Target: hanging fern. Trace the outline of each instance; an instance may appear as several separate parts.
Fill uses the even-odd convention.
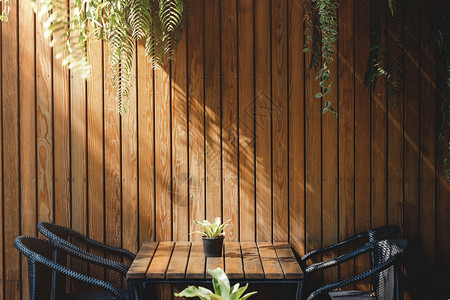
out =
[[[87,56],[87,44],[96,39],[102,39],[109,47],[109,60],[113,73],[113,82],[116,92],[120,114],[127,108],[124,102],[129,96],[135,52],[135,45],[138,40],[144,40],[146,52],[154,68],[161,64],[166,53],[169,59],[173,59],[177,44],[181,38],[185,12],[184,0],[77,0],[70,9],[72,13],[69,17],[67,4],[65,0],[37,0],[41,9],[38,15],[40,21],[44,22],[47,37],[51,37],[51,45],[58,56],[64,56],[63,64],[67,65],[72,69],[81,70],[84,77],[89,77],[90,67]]]

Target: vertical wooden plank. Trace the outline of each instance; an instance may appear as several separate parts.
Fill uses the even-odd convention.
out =
[[[273,165],[273,204],[272,208],[273,212],[273,239],[276,241],[284,241],[288,240],[288,214],[289,216],[288,204],[288,112],[287,47],[287,1],[283,0],[272,0],[272,125]]]
[[[4,290],[5,272],[4,267],[5,269],[4,263],[2,258],[0,261],[0,299],[3,300],[4,298]],[[3,167],[3,150],[2,152],[2,158],[0,161],[0,169],[2,173],[2,182],[0,185],[0,190],[1,194],[0,199],[1,199],[0,212],[3,217],[4,200],[3,192],[4,188],[3,187],[3,174],[4,176]],[[0,222],[0,247],[1,245],[0,253],[3,258],[4,254],[4,235],[3,230],[4,226],[4,222],[3,218]],[[0,36],[0,51],[2,51],[3,45],[2,47],[3,41],[3,25],[1,25]],[[4,60],[0,59],[0,73],[3,74],[3,61]],[[0,79],[0,90],[3,91],[3,83]],[[3,139],[1,139],[0,144],[1,149],[3,149]],[[3,132],[2,124],[3,122],[3,118],[0,123],[0,128]],[[3,104],[3,99],[4,98],[0,97],[2,106]]]
[[[222,117],[222,141],[223,173],[223,216],[224,220],[231,220],[230,225],[227,229],[227,239],[230,241],[235,241],[239,239],[239,217],[238,212],[239,208],[238,189],[239,185],[238,180],[238,113],[237,90],[237,74],[238,74],[236,53],[237,55],[237,43],[236,34],[237,30],[236,7],[236,1],[222,1],[221,12],[222,62],[222,102],[223,106]]]
[[[88,234],[87,224],[87,150],[87,126],[86,83],[80,71],[70,71],[70,96],[71,140],[71,182],[72,186],[71,190],[72,208],[71,214],[72,218],[72,228],[77,231],[86,235]],[[87,274],[87,264],[75,259],[72,263],[72,269]],[[75,289],[78,285],[73,281]],[[72,5],[75,0],[70,0]],[[70,13],[74,13],[73,8]]]
[[[304,12],[302,3],[294,0],[288,0],[289,13],[288,17],[289,27],[289,43],[288,47],[289,55],[289,158],[289,214],[290,220],[289,224],[290,242],[295,251],[301,255],[305,254],[305,187],[304,174],[305,170],[304,166],[305,162],[304,155],[305,138],[304,123],[305,119],[304,102],[305,101],[304,94],[305,90],[304,81],[304,69],[305,59],[302,51],[304,43],[303,36],[303,22],[299,22],[303,17]]]
[[[387,141],[388,145],[388,178],[387,219],[389,224],[396,225],[403,229],[403,121],[404,99],[403,95],[395,96],[389,98],[388,107],[388,137]],[[393,48],[398,48],[390,53],[393,55],[387,57],[389,64],[401,64],[401,62],[395,61],[400,58],[394,56],[400,47],[403,53],[403,46],[399,46],[403,41],[403,37],[394,33],[402,31],[403,21],[402,12],[400,8],[394,17],[390,14],[388,20],[389,27],[388,34],[388,46]],[[393,67],[393,73],[397,67]]]
[[[339,119],[329,112],[322,116],[322,246],[327,246],[338,242],[338,203],[339,199],[338,188],[339,181],[338,166],[339,162],[338,157],[338,125]],[[322,107],[324,107],[324,101],[331,101],[334,108],[339,105],[338,100],[338,92],[339,88],[338,75],[338,48],[334,46],[333,62],[329,67],[331,74],[329,80],[333,83],[331,91],[322,100]],[[325,282],[336,282],[338,278],[337,268],[331,268],[323,273]],[[339,255],[335,252],[329,252],[324,254],[323,261]],[[370,137],[370,131],[365,133]]]
[[[238,1],[238,61],[239,79],[238,84],[239,106],[239,160],[240,204],[240,241],[254,241],[256,232],[255,215],[255,148],[255,137],[254,114],[255,105],[254,96],[254,60],[253,62],[254,45],[253,0]]]
[[[387,170],[387,118],[387,101],[386,80],[385,76],[379,76],[374,90],[372,96],[372,131],[371,152],[372,178],[371,197],[372,201],[371,210],[372,227],[384,226],[387,222],[386,208]],[[388,20],[383,20],[381,41],[385,43],[386,33],[384,26]],[[387,5],[383,5],[383,16],[387,15]],[[375,0],[371,0],[371,6],[377,5]],[[374,10],[371,10],[373,14],[378,13]],[[387,64],[384,60],[383,65]],[[373,26],[379,26],[374,23]]]
[[[256,64],[255,68],[256,92],[255,90],[256,143],[256,185],[257,237],[257,241],[272,241],[272,187],[271,182],[272,178],[271,155],[271,85],[270,77],[271,75],[270,36],[271,29],[270,29],[271,7],[270,0],[261,0],[254,3],[255,19],[255,60]]]
[[[21,283],[20,256],[14,245],[14,240],[20,233],[20,191],[19,148],[19,75],[18,56],[19,52],[18,45],[18,3],[12,2],[10,8],[8,26],[2,26],[2,119],[3,141],[2,145],[3,157],[3,198],[3,215],[8,219],[5,223],[4,232],[4,258],[5,278],[6,282],[5,287],[5,299],[20,299]]]
[[[136,60],[135,58],[131,73],[132,75],[130,91],[128,102],[127,112],[122,115],[122,202],[122,227],[123,247],[134,253],[138,251],[138,211],[137,162],[137,109],[136,74]]]
[[[20,104],[20,172],[22,181],[21,188],[21,214],[20,218],[22,235],[36,235],[36,136],[35,132],[36,128],[36,122],[35,113],[36,109],[35,100],[35,51],[34,13],[30,6],[29,1],[19,1],[19,69],[20,79],[19,84]],[[23,284],[22,287],[22,298],[26,298],[28,294],[28,275],[27,261],[25,257],[21,255]],[[0,298],[1,300],[2,288],[0,285]],[[0,273],[2,269],[0,265]]]
[[[170,73],[169,62],[165,60],[164,66],[155,70],[155,148],[156,196],[156,207],[159,207],[156,211],[156,240],[163,241],[171,240],[172,234],[171,190],[171,124],[171,110],[170,106],[171,102],[170,93]]]
[[[173,151],[172,158],[172,168],[173,218],[173,239],[177,241],[185,241],[189,239],[189,228],[188,193],[187,176],[188,172],[187,135],[187,92],[186,39],[186,34],[184,34],[178,46],[175,59],[172,63],[172,147]]]
[[[103,62],[102,56],[103,46],[101,41],[91,41],[88,44],[88,57],[92,67],[90,77],[87,86],[87,122],[88,130],[87,134],[88,168],[88,185],[88,229],[89,237],[95,240],[104,242],[104,175],[103,170],[104,166],[103,139]],[[89,271],[92,276],[102,278],[103,276],[103,269],[99,267],[89,265]],[[97,253],[97,255],[103,255],[103,253]]]
[[[405,274],[414,287],[420,280],[420,271],[414,265],[419,254],[418,247],[420,228],[420,214],[419,197],[420,193],[419,182],[419,164],[420,158],[419,153],[420,113],[420,35],[414,36],[410,34],[405,34],[405,77],[404,81],[405,87],[404,128],[404,225],[404,236],[413,245],[410,250],[404,264]],[[420,16],[412,9],[408,9],[406,17],[405,32],[412,32],[419,27]],[[405,294],[405,298],[410,299],[414,296]],[[413,5],[417,6],[419,1],[413,1]],[[408,288],[405,293],[409,293]]]
[[[203,89],[204,85],[202,76],[203,72],[203,48],[198,46],[203,44],[203,21],[204,2],[196,0],[189,0],[188,4],[190,11],[187,22],[188,40],[188,93],[189,145],[189,198],[190,231],[194,230],[192,220],[200,221],[205,218],[204,165],[204,91]],[[195,235],[192,240],[197,240],[201,239],[200,235]]]
[[[317,75],[317,70],[310,66],[312,52],[306,52],[305,55],[305,116],[305,167],[306,189],[305,213],[306,229],[306,252],[316,249],[321,248],[321,204],[322,199],[321,184],[321,134],[318,133],[321,132],[321,103],[320,99],[315,98],[315,94],[321,90],[319,84],[315,79]]]
[[[220,89],[221,85],[220,72],[221,57],[220,46],[220,4],[219,0],[205,0],[205,24],[204,28],[205,32],[205,67],[204,85],[205,91],[205,131],[206,153],[206,219],[211,220],[222,215],[222,198],[221,189],[222,185],[221,164],[221,96]]]
[[[154,128],[155,124],[154,119],[154,74],[153,69],[146,56],[145,47],[144,43],[138,43],[137,51],[138,61],[138,81],[137,83],[139,103],[138,116],[139,173],[139,232],[140,244],[144,241],[154,241],[156,236],[155,219],[155,168],[154,164],[155,160]]]
[[[427,48],[427,43],[430,32],[429,22],[422,22],[421,31],[421,101],[420,148],[420,234],[421,256],[428,263],[424,265],[425,274],[433,274],[434,269],[435,241],[435,215],[435,201],[436,197],[435,188],[435,168],[436,160],[435,156],[436,136],[435,120],[436,104],[436,70],[434,57],[435,52],[428,53]],[[421,12],[422,20],[431,20],[435,6],[425,1],[421,1]]]
[[[370,127],[370,106],[371,102],[370,95],[364,85],[364,77],[366,69],[367,55],[370,49],[370,36],[366,33],[370,32],[370,9],[368,0],[355,1],[355,34],[354,38],[355,50],[355,115],[355,182],[355,232],[361,232],[370,229],[370,178],[371,174],[370,159]],[[356,266],[356,274],[359,274],[371,268],[364,257],[360,257],[355,260]],[[357,285],[359,289],[369,288],[367,280]]]
[[[104,94],[104,137],[105,177],[104,181],[105,189],[105,242],[109,245],[117,247],[122,247],[122,237],[121,233],[122,229],[121,206],[121,163],[121,141],[120,130],[121,122],[115,90],[112,81],[112,76],[105,75],[103,84]],[[111,74],[109,62],[109,47],[104,47],[104,63],[103,70],[104,74]],[[118,285],[122,276],[116,272],[107,270],[106,275],[107,280]],[[110,259],[119,260],[119,256],[109,256]]]
[[[55,223],[69,227],[70,225],[70,182],[68,179],[70,176],[70,116],[69,72],[68,67],[62,65],[62,60],[66,57],[65,53],[59,60],[56,56],[55,50],[53,53],[53,84],[54,104],[53,123],[54,121],[54,167],[55,177],[54,181],[55,197]],[[60,37],[56,36],[56,38],[62,39],[63,32],[59,32]],[[68,0],[64,1],[68,7]]]
[[[37,139],[38,193],[38,221],[53,221],[53,145],[52,114],[52,51],[49,45],[49,38],[44,38],[44,31],[43,22],[36,19],[36,71],[37,75],[36,82],[36,99],[37,111],[36,113]],[[37,12],[41,9],[40,4],[37,2]]]
[[[353,46],[354,38],[354,0],[340,3],[339,14],[340,33],[339,40],[339,112],[339,195],[339,239],[342,240],[351,236],[354,234],[354,198],[355,194],[354,187],[355,172],[354,165],[354,66],[354,50]],[[350,277],[353,273],[353,261],[341,267],[341,277],[345,278]]]

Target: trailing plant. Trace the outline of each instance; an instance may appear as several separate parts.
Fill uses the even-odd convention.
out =
[[[8,0],[0,0],[0,4],[1,6],[2,2],[4,3],[3,6],[3,10],[0,12],[2,12],[0,16],[0,22],[4,23],[8,21],[8,17],[10,9],[10,1]]]
[[[198,233],[203,235],[204,237],[213,239],[218,237],[224,235],[223,229],[224,230],[229,224],[230,220],[224,221],[226,222],[221,223],[221,219],[220,217],[216,217],[212,223],[206,220],[202,221],[203,222],[198,222],[194,220],[194,224],[199,225],[202,229],[204,231],[194,231],[191,233]]]
[[[248,287],[248,284],[242,287],[237,282],[232,288],[228,278],[224,271],[220,268],[213,269],[215,270],[208,269],[208,273],[212,276],[212,283],[214,290],[214,292],[206,288],[202,287],[189,286],[179,293],[173,293],[177,297],[185,297],[190,298],[197,297],[203,300],[243,300],[247,299],[253,295],[257,293],[256,291],[244,294]]]
[[[318,72],[315,79],[319,81],[320,91],[315,94],[316,99],[324,97],[330,92],[333,83],[330,80],[331,73],[329,67],[333,61],[334,45],[338,38],[338,33],[337,10],[339,6],[338,0],[303,0],[305,15],[305,36],[306,36],[304,48],[304,52],[311,52],[311,57],[310,68],[314,67]],[[337,117],[337,112],[331,105],[331,101],[326,101],[322,114],[330,111]]]
[[[87,54],[87,44],[97,40],[103,40],[109,47],[109,62],[113,72],[113,81],[118,101],[120,114],[124,111],[124,100],[129,96],[135,52],[136,42],[144,39],[146,53],[154,68],[163,62],[163,57],[167,54],[168,59],[173,59],[177,44],[182,35],[185,12],[185,0],[74,0],[72,8],[67,7],[66,0],[36,0],[35,6],[40,8],[38,14],[39,20],[44,23],[46,37],[52,38],[50,43],[58,57],[64,57],[63,64],[68,65],[70,69],[80,70],[85,78],[89,77],[90,67]]]

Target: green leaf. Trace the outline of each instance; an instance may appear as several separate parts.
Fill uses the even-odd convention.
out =
[[[189,298],[198,297],[203,300],[211,300],[212,291],[209,290],[205,288],[201,287],[198,288],[194,286],[189,286],[182,291],[183,292],[173,294],[177,297],[185,297]]]
[[[208,269],[208,273],[213,277],[212,281],[215,294],[221,295],[227,297],[230,295],[230,283],[224,271],[220,268],[213,269],[215,270]]]
[[[322,97],[322,93],[320,92],[318,92],[315,96],[315,98],[321,98]]]

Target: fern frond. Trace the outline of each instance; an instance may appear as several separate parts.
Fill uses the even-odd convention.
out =
[[[164,49],[167,54],[169,59],[173,59],[177,44],[180,40],[183,32],[184,5],[184,0],[159,0],[159,16],[161,20],[163,28],[163,39]]]
[[[151,23],[152,23],[150,11],[150,4],[148,0],[131,0],[130,3],[130,10],[128,17],[128,21],[130,25],[132,30],[132,34],[133,38],[137,40],[142,39],[147,37],[151,30]]]

